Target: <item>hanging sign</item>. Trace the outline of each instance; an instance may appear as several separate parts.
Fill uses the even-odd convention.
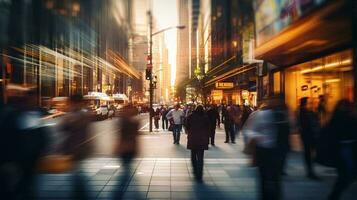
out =
[[[216,82],[216,88],[219,89],[230,89],[234,87],[234,83],[232,82]]]

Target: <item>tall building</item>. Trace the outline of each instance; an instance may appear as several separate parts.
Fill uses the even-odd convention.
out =
[[[4,89],[6,84],[21,84],[27,86],[36,86],[40,105],[43,105],[42,101],[56,96],[69,96],[73,94],[85,94],[95,91],[111,94],[119,92],[128,94],[128,90],[131,80],[139,77],[137,71],[129,66],[129,58],[128,43],[131,32],[131,11],[132,5],[129,0],[115,1],[117,0],[99,1],[92,0],[84,1],[52,1],[48,0],[40,1],[31,0],[21,1],[5,1],[0,4],[1,13],[0,18],[5,19],[0,21],[1,33],[1,48],[4,53],[0,60],[0,64],[8,67],[1,67],[2,80],[9,80],[3,86],[1,92],[2,100],[6,101],[6,93]]]
[[[178,20],[179,25],[183,25],[187,28],[177,31],[177,44],[176,75],[176,81],[175,85],[179,85],[185,81],[189,78],[189,60],[190,62],[189,53],[189,31],[190,33],[189,24],[189,0],[178,0]]]
[[[161,33],[156,35],[153,37],[153,70],[154,81],[156,81],[156,88],[154,92],[154,102],[161,104],[167,103],[167,99],[166,97],[167,91],[170,87],[171,83],[170,82],[171,69],[169,64],[168,61],[168,50],[165,43],[165,33]]]

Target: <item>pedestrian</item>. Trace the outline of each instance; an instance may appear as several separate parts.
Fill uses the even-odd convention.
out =
[[[319,125],[317,114],[312,111],[311,106],[311,102],[309,102],[309,98],[308,97],[304,97],[300,99],[300,106],[298,116],[298,124],[302,141],[303,142],[304,152],[304,157],[306,172],[307,177],[311,179],[318,179],[318,178],[315,173],[313,167],[312,154],[315,149],[316,139],[318,133],[320,128]]]
[[[180,134],[182,127],[184,115],[184,113],[180,108],[180,104],[176,104],[174,109],[170,110],[166,116],[168,120],[172,123],[173,127],[173,144],[179,144],[180,140]]]
[[[184,119],[183,124],[185,132],[187,135],[187,131],[186,127],[188,116],[190,116],[192,113],[194,109],[194,105],[187,105],[185,110],[184,111]]]
[[[35,195],[36,189],[36,182],[35,178],[38,161],[45,151],[48,144],[48,128],[44,126],[41,119],[42,115],[41,109],[37,105],[37,99],[36,90],[33,88],[28,88],[16,85],[13,89],[8,85],[7,89],[8,99],[8,104],[2,107],[0,117],[0,139],[0,150],[1,154],[0,159],[0,195],[2,199],[36,199]]]
[[[210,141],[209,141],[212,146],[215,146],[215,138],[216,126],[218,126],[219,128],[220,122],[220,117],[217,108],[218,107],[214,104],[213,103],[207,111],[207,115],[209,119],[210,126],[209,135]]]
[[[329,196],[329,200],[338,200],[349,185],[350,185],[356,180],[357,174],[357,136],[356,132],[357,128],[357,124],[356,111],[354,105],[350,101],[346,100],[340,100],[337,105],[329,122],[323,130],[326,130],[325,134],[331,134],[330,140],[329,151],[329,156],[335,160],[335,167],[337,170],[337,177],[335,183]]]
[[[189,117],[188,115],[187,126],[188,133],[187,138],[187,149],[191,149],[191,161],[195,178],[197,182],[202,182],[203,168],[204,150],[208,150],[209,136],[210,124],[211,124],[208,117],[205,113],[202,105],[199,105]]]
[[[115,195],[115,199],[122,199],[123,196],[129,181],[132,173],[131,166],[132,161],[138,153],[138,140],[137,138],[139,134],[138,130],[139,126],[139,122],[135,118],[136,112],[135,108],[131,105],[127,105],[127,106],[123,108],[124,112],[120,117],[120,121],[119,126],[121,133],[119,136],[119,141],[117,147],[117,153],[122,162],[123,167],[123,171],[121,175],[118,180],[119,186]]]
[[[160,113],[160,109],[158,108],[157,107],[154,113],[154,121],[155,129],[157,129],[158,131],[159,127]]]
[[[289,119],[287,110],[281,99],[277,98],[267,100],[267,104],[260,109],[254,112],[250,115],[243,128],[243,134],[248,142],[249,149],[253,149],[255,161],[258,168],[260,179],[261,199],[266,200],[278,200],[282,199],[281,190],[281,174],[283,163],[286,143],[288,143],[289,125]]]
[[[231,142],[231,143],[235,144],[235,137],[234,122],[235,124],[233,117],[233,109],[231,106],[227,106],[227,108],[223,109],[222,112],[222,120],[224,124],[225,134],[226,134],[226,138],[224,143],[229,143],[230,140]]]
[[[250,114],[252,113],[252,109],[247,105],[243,105],[243,109],[241,119],[241,127],[243,127]]]
[[[168,121],[166,117],[167,113],[168,113],[168,109],[164,106],[163,105],[160,111],[161,118],[162,122],[162,128],[163,130],[167,130],[168,128]]]
[[[84,107],[83,96],[75,94],[70,97],[69,107],[69,111],[63,118],[60,124],[60,128],[63,133],[64,138],[63,147],[62,147],[64,155],[68,155],[71,156],[74,163],[74,167],[72,176],[74,181],[73,182],[73,199],[89,199],[89,195],[86,190],[87,188],[87,181],[82,170],[81,162],[89,156],[91,152],[92,148],[92,143],[88,139],[90,135],[89,129],[90,125],[90,118]]]
[[[233,105],[232,108],[233,108],[231,112],[232,117],[234,121],[233,128],[234,126],[234,132],[235,136],[237,136],[238,138],[239,134],[241,125],[241,120],[242,110],[239,104],[235,105]]]

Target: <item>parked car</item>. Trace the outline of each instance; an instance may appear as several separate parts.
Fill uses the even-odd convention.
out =
[[[111,118],[115,116],[115,110],[114,108],[107,105],[101,105],[100,107],[96,109],[96,112],[97,120],[103,120],[109,118]]]

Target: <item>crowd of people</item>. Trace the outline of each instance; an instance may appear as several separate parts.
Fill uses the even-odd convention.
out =
[[[191,152],[191,160],[195,180],[199,183],[203,182],[204,151],[216,145],[215,137],[217,128],[222,124],[225,131],[225,143],[235,143],[240,133],[244,144],[244,152],[252,156],[253,164],[258,169],[261,195],[261,199],[268,200],[278,200],[283,198],[281,176],[287,175],[286,164],[290,149],[290,134],[296,130],[300,133],[303,149],[303,156],[307,178],[314,180],[320,180],[319,176],[314,169],[314,163],[335,168],[337,173],[336,181],[329,195],[329,200],[335,200],[339,199],[348,186],[356,180],[357,174],[357,113],[355,105],[347,100],[340,100],[328,120],[323,113],[326,112],[324,98],[320,98],[319,106],[314,107],[311,99],[305,97],[300,99],[300,105],[296,114],[291,114],[281,97],[275,97],[263,101],[258,109],[245,105],[192,105],[182,106],[177,104],[172,107],[162,106],[150,113],[155,121],[155,127],[159,129],[161,119],[162,129],[172,131],[174,144],[180,144],[180,137],[183,130],[187,135],[187,147]],[[9,97],[8,105],[2,105],[0,115],[1,131],[0,194],[3,199],[29,199],[34,198],[34,182],[36,173],[41,162],[50,145],[50,141],[47,127],[42,122],[42,111],[37,105],[36,91],[32,89],[25,89]],[[85,191],[86,179],[82,172],[82,161],[90,156],[92,147],[90,142],[90,127],[91,118],[85,108],[85,104],[81,95],[72,95],[68,103],[67,114],[63,117],[59,126],[63,136],[60,147],[60,154],[69,156],[72,164],[70,168],[73,175],[74,199],[88,199],[88,193],[79,191]],[[138,153],[139,143],[139,122],[136,116],[139,110],[130,104],[123,108],[117,124],[118,136],[115,153],[122,161],[124,170],[118,181],[120,185],[115,193],[115,199],[121,199],[131,175],[131,162]],[[57,162],[52,156],[51,165]]]
[[[318,105],[315,109],[310,98],[304,97],[300,99],[300,106],[296,113],[292,114],[288,109],[281,97],[275,97],[264,100],[258,110],[248,106],[230,105],[188,105],[181,108],[179,104],[172,108],[161,107],[155,111],[155,120],[163,119],[162,129],[173,131],[174,144],[179,144],[181,128],[187,133],[187,147],[191,152],[191,160],[196,181],[202,181],[204,150],[208,150],[208,145],[215,146],[215,130],[223,122],[226,138],[224,143],[235,143],[235,139],[241,131],[244,137],[245,153],[252,155],[254,165],[258,167],[262,199],[275,200],[282,199],[281,176],[287,176],[286,163],[290,149],[290,137],[293,132],[299,132],[303,148],[303,157],[307,178],[314,180],[320,180],[314,169],[314,163],[336,168],[337,174],[337,179],[329,195],[330,200],[339,199],[346,188],[356,180],[357,174],[357,136],[356,132],[357,126],[357,113],[354,104],[347,100],[340,100],[331,115],[330,119],[326,120],[325,98],[321,97]],[[167,120],[170,125],[166,126]],[[156,128],[159,129],[158,122]]]
[[[222,123],[226,134],[226,138],[225,143],[231,143],[235,144],[235,140],[248,117],[256,108],[248,105],[238,105],[230,104],[228,105],[224,104],[220,105],[212,104],[202,106],[203,110],[208,117],[209,121],[209,143],[213,146],[215,146],[215,137],[216,127],[221,127]],[[177,104],[173,106],[167,106],[163,105],[160,107],[152,110],[152,114],[154,122],[154,128],[158,131],[160,127],[160,120],[162,121],[161,126],[162,130],[168,130],[173,132],[174,138],[174,144],[179,144],[181,131],[187,132],[187,125],[189,116],[194,113],[194,112],[198,105],[190,104],[183,106]]]

